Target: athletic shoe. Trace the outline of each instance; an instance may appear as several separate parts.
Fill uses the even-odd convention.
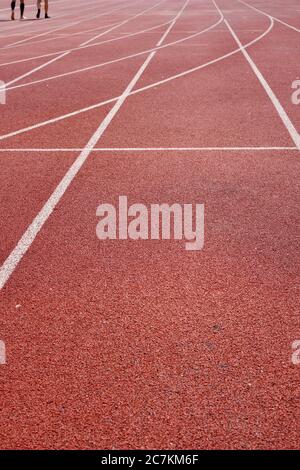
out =
[[[39,8],[37,12],[36,18],[39,19],[40,17],[41,10]]]
[[[49,19],[51,18],[47,15],[49,14],[45,14],[45,19]]]

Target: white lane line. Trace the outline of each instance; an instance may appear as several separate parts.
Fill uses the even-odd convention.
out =
[[[242,0],[239,0],[239,2],[256,11],[263,15],[268,16],[266,17],[272,18],[276,21],[297,32],[300,33],[300,29],[297,28],[281,20],[276,17],[261,10],[249,4]]]
[[[165,152],[191,152],[214,151],[256,151],[254,152],[263,151],[299,151],[298,147],[267,147],[249,147],[246,146],[242,147],[132,147],[134,148],[126,147],[116,147],[100,148],[94,147],[90,152],[158,152],[156,151]],[[61,153],[80,152],[84,150],[84,148],[6,148],[0,149],[0,153],[7,153],[5,152],[14,153]]]
[[[224,20],[222,16],[217,22],[210,26],[189,36],[183,38],[160,46],[155,48],[149,49],[143,51],[119,58],[91,66],[80,69],[75,70],[33,81],[10,87],[10,83],[5,84],[5,90],[8,91],[20,88],[22,88],[62,78],[79,73],[81,73],[93,70],[117,63],[135,58],[146,54],[151,52],[161,50],[173,46],[178,45],[182,43],[190,40],[215,28]],[[166,23],[162,25],[156,26],[148,30],[145,30],[122,37],[121,39],[125,39],[131,37],[135,35],[142,34],[153,29],[156,29],[167,24],[169,24],[174,20],[171,20]],[[98,44],[105,44],[116,41],[120,40],[119,36],[118,38],[111,39]]]
[[[7,87],[9,87],[15,83],[16,83],[23,79],[48,66],[53,63],[69,54],[67,51],[66,53],[62,54],[57,57],[55,57],[49,61],[46,62],[41,65],[36,67],[28,72],[25,73],[8,82],[8,83],[4,85],[4,91],[5,89],[7,92]],[[2,89],[3,91],[3,88],[0,87],[0,93]]]
[[[166,0],[163,0],[151,7],[133,16],[108,30],[105,34],[106,34],[126,24],[150,11],[158,6]],[[100,34],[86,41],[79,45],[83,47],[89,44],[99,38],[103,36],[103,33],[100,33]]]
[[[109,41],[101,41],[93,44],[90,44],[86,46],[81,46],[73,48],[49,53],[37,56],[33,56],[29,58],[24,59],[20,59],[13,61],[2,63],[1,62],[0,67],[2,67],[21,63],[28,62],[39,59],[56,56],[61,53],[69,52],[69,53],[83,50],[87,48],[90,48],[97,47]],[[113,38],[109,40],[110,41],[117,40],[121,39],[121,37],[119,38]],[[139,33],[128,33],[128,36],[132,36]],[[173,20],[170,20],[162,24],[163,25],[170,23]],[[144,51],[145,54],[149,51]],[[110,26],[112,25],[107,25]]]
[[[225,19],[225,23],[237,44],[240,48],[241,52],[244,56],[262,86],[270,99],[273,105],[297,148],[300,150],[300,136],[280,102],[272,89],[265,78],[256,65],[242,44],[234,31],[227,20]],[[215,4],[217,9],[221,11],[214,0],[213,1]]]
[[[72,33],[64,32],[66,33],[58,33],[53,37],[48,38],[36,41],[30,42],[30,46],[39,45],[52,41],[61,41],[62,39],[67,40],[71,39],[75,36],[81,36],[87,34],[104,29],[117,24],[119,24],[115,22],[113,23],[105,24],[105,25],[94,28],[87,30],[83,30]]]
[[[152,27],[148,29],[133,32],[125,33],[120,33],[121,35],[108,40],[102,41],[99,43],[96,44],[99,45],[105,44],[110,42],[119,41],[126,38],[135,36],[136,35],[141,34],[145,32],[153,30],[171,23],[172,19],[160,24]],[[88,30],[83,30],[75,33],[65,34],[61,34],[58,36],[41,41],[42,42],[44,42],[52,40],[59,40],[64,39],[68,40],[74,36],[79,36],[86,35],[89,33],[110,27],[118,24],[120,23],[111,23],[109,24],[103,25],[103,27],[99,28],[99,27]],[[38,43],[33,43],[36,44]]]
[[[26,38],[11,44],[7,45],[0,50],[3,50],[13,48],[17,46],[23,45],[23,43],[27,42],[40,37],[48,35],[54,32],[66,29],[88,21],[97,19],[104,16],[114,13],[123,9],[131,5],[126,4],[126,7],[122,4],[121,8],[118,4],[118,7],[100,14],[96,15],[91,15],[90,12],[87,16],[81,17],[79,21],[72,22],[65,25],[61,25],[58,27],[39,34],[31,37]],[[97,30],[101,29],[101,25]],[[136,3],[134,1],[133,5]],[[32,44],[30,41],[30,45]],[[37,42],[38,44],[41,42]],[[83,44],[79,45],[82,46]]]
[[[95,66],[88,67],[78,71],[78,70],[55,76],[48,77],[44,79],[35,80],[31,82],[20,84],[21,85],[10,86],[19,81],[23,78],[25,78],[26,74],[18,77],[5,85],[5,91],[10,91],[15,89],[22,88],[41,83],[47,81],[52,80],[69,75],[70,75],[88,70],[91,70],[98,67],[102,67],[106,65],[112,64],[116,61],[115,60],[109,61],[102,64],[98,64]],[[157,29],[171,23],[173,21],[171,20],[167,22],[139,32],[116,38],[104,41],[100,44],[104,44],[112,42],[117,41],[144,33],[150,31]],[[33,72],[33,70],[36,71],[54,62],[59,58],[70,53],[66,52],[66,53],[49,61],[34,69],[29,72],[30,76]],[[124,60],[128,58],[123,58]],[[118,61],[120,59],[115,59]],[[0,91],[2,90],[0,86]],[[108,25],[106,26],[112,26]]]
[[[53,39],[70,38],[74,36],[92,32],[96,31],[102,28],[102,26],[98,26],[91,29],[81,30],[83,31],[77,31],[74,33],[70,33],[66,32],[66,33],[61,32],[56,34],[54,38],[47,38],[40,41],[31,42],[30,44],[37,44],[49,41]],[[0,40],[5,38],[11,37],[24,36],[23,32],[14,33],[13,35],[5,35],[1,36],[1,31],[0,34]],[[103,28],[117,24],[115,21],[115,23],[111,23],[107,24],[104,25]],[[42,26],[41,25],[41,30],[40,29],[36,30],[38,32],[42,30],[43,30]]]
[[[87,48],[92,48],[97,47],[97,46],[102,44],[102,42],[92,44],[88,44],[84,46],[81,45],[77,47],[69,49],[61,50],[37,56],[33,56],[29,58],[24,59],[20,59],[8,62],[2,63],[1,62],[0,67],[21,63],[38,59],[56,56],[59,54],[62,54],[66,52],[72,52],[79,51],[83,50]],[[167,0],[161,0],[160,2],[152,7],[153,8],[166,1]],[[134,19],[135,18],[131,18],[130,20]]]
[[[60,21],[66,17],[70,17],[70,12],[69,5],[61,9],[54,9],[53,5],[54,1],[51,1],[51,11],[55,10],[55,16],[52,16],[52,21],[55,22],[56,20]],[[36,21],[32,21],[36,18],[32,18],[27,20],[22,23],[22,30],[26,29],[25,33],[22,34],[31,33],[36,29],[29,28],[32,26],[36,27]],[[10,33],[15,30],[20,31],[20,26],[17,21],[13,22],[6,20],[9,24],[8,28],[1,29],[1,33],[6,33],[6,32]],[[80,14],[85,13],[85,8],[88,6],[87,10],[92,8],[92,5],[96,6],[93,2],[89,4],[85,4],[83,9],[82,4],[77,6],[80,10]],[[75,5],[72,4],[72,16],[74,16],[74,21],[76,18]],[[14,36],[19,34],[17,33],[15,34],[10,34],[7,36],[2,36],[1,38],[5,37],[9,37]],[[26,11],[31,7],[26,4]],[[36,3],[31,6],[36,8]],[[65,0],[61,2],[67,5]],[[10,10],[10,8],[6,10]]]
[[[40,65],[40,66],[34,68],[22,75],[17,77],[9,82],[5,84],[5,90],[8,91],[9,87],[13,84],[18,82],[23,79],[45,68],[49,65],[63,58],[71,53],[72,52],[65,52],[65,53],[59,55],[59,56],[55,57],[49,61]],[[160,2],[159,2],[152,7],[145,10],[138,15],[143,14],[151,10],[157,6],[165,1],[166,0],[160,0]],[[111,29],[108,29],[101,34],[102,36],[110,32]],[[99,36],[98,34],[97,37]],[[1,92],[1,87],[0,90]]]
[[[68,23],[67,25],[61,26],[55,28],[27,38],[20,40],[5,46],[0,49],[2,50],[9,49],[14,47],[15,46],[20,45],[24,43],[40,37],[48,35],[57,31],[59,31],[75,25],[81,23],[77,21],[77,22]]]
[[[35,130],[39,128],[59,122],[62,120],[77,116],[83,113],[91,111],[115,102],[120,97],[115,97],[81,109],[35,124],[22,129],[17,130],[7,134],[0,136],[0,141],[25,133]],[[154,88],[163,85],[172,81],[189,75],[205,68],[209,66],[222,61],[240,52],[240,48],[237,48],[229,53],[193,68],[159,81],[153,83],[132,91],[131,96]],[[246,48],[255,44],[266,36],[272,29],[274,23],[273,19],[268,29],[262,34],[244,46]]]
[[[61,199],[76,176],[89,156],[93,148],[95,148],[98,142],[128,97],[138,81],[141,77],[151,61],[157,52],[151,52],[137,72],[129,84],[88,142],[86,146],[69,169],[48,200],[23,235],[16,246],[4,262],[0,270],[0,290],[3,288],[21,260],[32,244],[41,229],[52,213],[54,209]],[[158,46],[162,43],[184,11],[190,0],[186,0],[183,6],[172,23],[159,41]]]

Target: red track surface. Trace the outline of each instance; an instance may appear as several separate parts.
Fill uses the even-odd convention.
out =
[[[291,364],[291,343],[300,337],[299,264],[299,149],[249,62],[239,48],[230,27],[243,45],[253,42],[246,51],[275,94],[296,132],[300,130],[300,107],[291,103],[291,83],[299,77],[300,6],[296,0],[248,0],[253,8],[234,0],[190,0],[163,42],[163,47],[158,50],[134,87],[133,91],[151,86],[128,96],[94,147],[108,149],[91,152],[24,255],[16,263],[1,292],[0,340],[6,343],[7,365],[0,365],[1,448],[93,448],[139,449],[144,448],[236,448],[299,449],[300,368]],[[0,79],[8,83],[7,105],[0,105],[0,190],[1,206],[0,257],[3,264],[116,102],[100,103],[119,98],[183,6],[185,0],[98,0],[65,2],[51,0],[51,21],[5,22],[9,16],[8,1],[0,0]],[[206,222],[205,249],[199,252],[186,252],[179,241],[99,241],[95,235],[97,205],[104,202],[117,204],[119,195],[128,195],[130,203],[205,203]],[[27,5],[27,18],[34,17],[35,8]]]

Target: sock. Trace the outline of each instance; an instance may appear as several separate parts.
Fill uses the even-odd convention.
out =
[[[25,8],[25,4],[23,3],[21,3],[20,6],[21,17],[23,17]]]
[[[13,12],[15,10],[16,2],[17,1],[12,1],[11,4],[11,8]]]

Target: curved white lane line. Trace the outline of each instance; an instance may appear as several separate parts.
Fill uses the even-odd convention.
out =
[[[113,22],[115,23],[104,24],[106,25],[99,26],[95,28],[87,30],[83,30],[75,33],[59,33],[53,37],[48,38],[36,41],[30,42],[30,46],[39,45],[46,42],[59,40],[73,38],[74,36],[78,36],[94,32],[95,31],[100,31],[103,29],[119,24],[119,22]],[[55,30],[53,30],[48,33],[52,33],[56,31]]]
[[[258,12],[263,15],[273,19],[278,22],[281,23],[287,27],[300,33],[300,29],[297,28],[281,20],[276,17],[272,16],[272,15],[265,12],[249,4],[242,0],[239,0],[239,3],[241,3],[250,8]]]
[[[223,15],[217,22],[210,26],[198,32],[186,37],[158,47],[146,50],[116,59],[111,60],[103,63],[68,72],[61,74],[44,78],[12,87],[9,85],[14,82],[7,83],[5,89],[7,91],[12,90],[17,88],[21,88],[33,85],[42,83],[48,81],[66,77],[71,75],[88,71],[104,67],[105,66],[110,65],[138,57],[148,53],[156,51],[176,45],[194,38],[211,30],[217,27],[224,19]],[[112,42],[121,38],[116,38],[111,40],[106,41],[103,43]],[[174,20],[167,22],[166,24],[170,23]],[[51,63],[57,59],[55,59],[49,62]],[[127,39],[123,36],[121,39]],[[159,27],[154,27],[153,30]],[[142,33],[146,32],[145,29]],[[138,33],[134,33],[135,36]],[[133,37],[131,35],[127,37]]]
[[[30,42],[30,45],[40,44],[49,41],[57,40],[66,38],[67,39],[72,37],[89,33],[103,29],[112,26],[116,25],[120,23],[119,21],[88,29],[84,30],[73,33],[67,33],[63,34],[61,33],[53,38],[48,38],[38,41]],[[84,22],[95,19],[101,16],[105,16],[112,13],[111,9],[109,12],[106,12],[96,16],[95,15],[91,16],[87,16],[79,22]],[[16,33],[12,35],[8,36],[6,35],[2,37],[0,31],[0,39],[10,37],[10,36],[15,37],[19,35],[24,37],[24,33],[21,32],[17,34]],[[127,4],[125,8],[124,3],[122,4],[122,9],[129,7]],[[56,29],[49,31],[50,34],[56,31]],[[62,27],[63,29],[71,26],[69,25]],[[2,47],[4,48],[0,48],[0,51],[6,48],[7,46]],[[137,2],[133,2],[130,6],[134,5]],[[112,11],[120,10],[118,8]],[[25,39],[28,41],[30,38]]]
[[[15,247],[10,253],[3,263],[0,269],[0,290],[2,289],[16,268],[23,257],[29,249],[40,231],[67,190],[87,160],[92,150],[96,145],[119,112],[133,89],[156,54],[152,51],[146,58],[144,62],[139,68],[121,95],[89,140],[84,149],[74,161],[54,190],[39,212],[25,231]],[[182,14],[190,0],[186,1],[174,20],[163,34],[157,45],[159,45],[163,42]]]
[[[113,31],[118,28],[127,24],[133,20],[140,17],[159,6],[167,0],[160,0],[158,3],[151,7],[146,9],[139,13],[127,19],[115,26],[111,28],[107,31],[104,33],[106,34]],[[99,35],[95,36],[87,41],[84,42],[79,45],[82,47],[84,47],[88,45],[92,42],[101,37],[105,34],[101,33]]]
[[[8,36],[4,35],[6,32],[10,33],[15,30],[19,31],[21,26],[17,25],[13,26],[15,24],[19,21],[12,22],[8,20],[9,25],[6,29],[1,29],[1,34],[4,33],[0,38],[16,36],[20,34],[24,34],[24,29],[26,29],[25,34],[30,34],[34,32],[34,29],[30,28],[33,24],[37,24],[36,23],[33,18],[22,23],[22,29],[23,33],[19,33],[9,34]],[[55,12],[56,15],[51,19],[54,21],[60,21],[67,17],[70,19],[70,13],[68,5],[67,7],[56,11]],[[84,4],[84,11],[82,11],[82,4],[77,6],[80,10],[81,14],[91,10],[92,6],[98,7],[100,5],[95,5],[94,3]],[[76,19],[76,13],[74,14],[76,6],[72,4],[72,15],[74,15],[74,22]],[[26,3],[26,12],[29,7]],[[63,0],[62,3],[66,4],[66,0]],[[36,8],[36,3],[31,6]],[[52,0],[51,2],[52,8],[54,3]],[[103,3],[101,1],[101,6]],[[53,8],[50,9],[53,11]],[[10,8],[6,10],[10,10]]]
[[[142,30],[129,33],[122,33],[122,35],[115,38],[109,39],[96,44],[101,45],[106,44],[112,42],[118,41],[135,36],[154,30],[169,24],[174,20],[172,19],[165,22],[155,26],[153,26],[147,29]],[[99,30],[101,28],[97,27],[99,28],[93,28],[93,29],[80,32],[72,33],[73,34],[60,35],[53,38],[42,41],[40,42],[47,42],[45,41],[55,40],[68,39],[76,35],[82,35],[91,32]],[[113,23],[103,26],[103,28],[104,28],[115,25],[120,23]]]
[[[0,64],[0,68],[2,66],[20,63],[37,59],[49,57],[57,55],[61,53],[62,54],[66,52],[72,52],[80,49],[83,47],[93,47],[91,46],[85,46],[79,45],[79,46],[69,49],[57,51],[28,58],[11,61],[6,63]],[[140,0],[137,0],[131,3],[122,4],[121,8],[118,4],[118,7],[108,11],[96,16],[91,16],[89,15],[85,16],[83,20],[78,21],[78,23],[89,21],[98,17],[102,16],[106,16],[112,13],[136,4]],[[4,51],[5,53],[7,47],[8,50],[10,47],[4,46],[6,47],[0,48],[0,52]],[[35,37],[34,35],[32,38],[26,38],[27,41]],[[160,4],[161,3],[167,0],[161,0]],[[18,45],[11,47],[20,47]],[[69,27],[69,25],[65,27]],[[120,24],[120,22],[117,23]]]
[[[44,31],[31,37],[20,40],[10,44],[4,46],[0,48],[0,50],[4,50],[12,48],[23,45],[23,43],[30,41],[31,39],[35,39],[43,36],[48,35],[54,32],[59,31],[71,26],[77,25],[80,22],[78,22],[67,23],[69,24],[66,26],[60,26],[50,30]],[[32,44],[31,42],[28,44]]]
[[[76,25],[93,20],[118,12],[123,9],[131,7],[136,4],[139,0],[136,0],[132,3],[126,4],[113,9],[102,13],[97,15],[91,15],[90,13],[86,16],[75,22],[69,23],[68,24],[45,32],[16,42],[9,45],[7,45],[0,49],[1,50],[6,49],[10,49],[18,47],[22,47],[25,42],[26,45],[39,44],[44,41],[31,42],[31,40],[40,37],[50,34],[53,32],[69,28]],[[105,26],[101,26],[93,30],[99,30],[103,29],[108,26],[114,26],[118,27],[123,22],[119,22]],[[98,39],[102,34],[94,36],[91,40]],[[130,16],[129,19],[127,17],[126,21],[130,21]],[[84,46],[85,44],[83,43],[79,46]],[[47,38],[46,41],[52,40]]]
[[[214,64],[224,60],[240,52],[244,49],[247,49],[261,40],[267,35],[269,34],[272,29],[274,25],[274,21],[272,21],[269,27],[266,31],[256,38],[248,43],[224,55],[205,63],[201,65],[180,73],[144,87],[139,89],[132,92],[132,95],[138,93],[142,92],[157,86],[167,83],[176,79],[181,78],[185,76],[200,70]]]
[[[29,43],[25,46],[34,44],[36,43],[31,41],[31,40],[42,37],[48,35],[57,31],[63,30],[69,27],[71,27],[79,24],[84,21],[88,21],[90,19],[92,19],[92,17],[88,17],[87,20],[84,20],[68,23],[67,25],[56,27],[53,29],[48,30],[30,37],[29,37],[4,46],[0,48],[1,51],[9,49],[13,49],[17,47],[23,47],[24,43]],[[40,43],[40,41],[35,42]]]
[[[293,142],[297,147],[300,151],[300,136],[298,131],[295,127],[281,103],[277,96],[269,84],[265,77],[256,64],[252,58],[245,49],[242,44],[239,38],[231,26],[229,22],[225,19],[225,23],[235,41],[240,48],[243,55],[266,94],[270,100],[282,122],[290,136]],[[215,0],[212,0],[216,6],[217,10],[219,8]],[[275,20],[270,16],[271,21]]]
[[[109,104],[113,103],[119,99],[119,96],[118,96],[76,111],[45,121],[36,124],[4,135],[0,136],[0,141],[34,130],[47,125],[56,123],[69,118],[74,117],[83,113],[94,110]],[[240,52],[241,48],[240,47],[230,52],[206,63],[162,80],[132,91],[129,96],[137,94],[177,79],[198,71],[216,63],[220,62]],[[271,23],[268,29],[262,34],[242,47],[245,49],[255,44],[264,38],[272,29],[274,25],[274,21],[271,20]]]
[[[65,36],[70,37],[90,32],[92,32],[101,28],[98,26],[91,29],[86,30],[78,31],[75,33],[70,33],[66,32],[64,35],[64,33],[60,33],[54,38],[61,38]],[[2,39],[6,39],[9,37],[13,37],[24,36],[24,32],[20,32],[10,35],[4,35],[2,36],[0,31],[0,40]],[[32,42],[31,44],[36,44],[41,42],[45,42],[51,40],[51,38],[47,38],[41,41]],[[42,26],[41,25],[41,29],[37,29],[36,32],[40,32],[44,30]],[[109,25],[105,25],[102,27],[106,27],[109,26],[113,24],[118,24],[116,23],[110,23]]]
[[[43,58],[56,56],[59,54],[63,54],[67,52],[72,52],[79,51],[83,50],[87,48],[97,47],[97,46],[102,44],[104,42],[98,42],[100,43],[89,44],[84,46],[80,46],[75,48],[67,49],[45,54],[24,59],[21,59],[0,64],[0,67],[21,63],[38,59]],[[159,3],[165,2],[167,0],[162,0]],[[133,19],[135,18],[130,18]]]
[[[32,40],[48,35],[52,33],[70,28],[73,26],[96,19],[109,14],[114,13],[120,10],[125,8],[124,5],[108,12],[97,15],[91,15],[90,13],[84,17],[81,16],[81,20],[73,21],[55,28],[51,29],[30,37],[26,37],[26,38],[7,45],[1,48],[0,50],[13,49],[19,47],[23,47],[26,42],[26,46],[34,44],[39,44],[44,41],[31,42]],[[45,41],[52,40],[47,38]],[[102,29],[99,26],[98,29]]]
[[[43,69],[54,62],[55,62],[61,59],[70,54],[72,54],[70,52],[66,52],[62,54],[61,54],[46,62],[36,67],[22,75],[17,77],[10,81],[5,84],[5,90],[7,91],[11,85]],[[167,0],[160,0],[159,2],[150,8],[148,8],[128,20],[126,20],[126,23],[139,16],[141,16],[149,11],[153,10],[155,8],[162,3],[166,1]],[[105,31],[101,33],[101,37],[107,34],[113,29],[115,29],[119,27],[125,23],[123,21],[116,26]],[[99,38],[99,35],[95,36]],[[1,88],[0,86],[0,90],[1,92]]]

